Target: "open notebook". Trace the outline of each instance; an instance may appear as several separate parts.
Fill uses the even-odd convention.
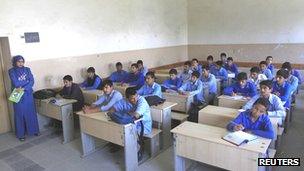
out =
[[[238,146],[240,146],[242,144],[247,143],[251,141],[256,140],[258,137],[254,135],[241,131],[235,131],[237,132],[233,132],[229,133],[223,137],[221,138],[229,142]]]

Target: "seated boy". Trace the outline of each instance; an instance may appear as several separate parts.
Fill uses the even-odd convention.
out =
[[[184,83],[190,80],[191,78],[192,71],[191,68],[191,64],[189,61],[185,62],[183,68],[183,72],[182,70],[178,77],[182,79],[183,83]]]
[[[162,85],[162,90],[167,91],[165,92],[176,91],[182,86],[182,79],[177,77],[177,71],[176,69],[172,69],[169,71],[170,79],[165,80]]]
[[[216,78],[221,80],[221,89],[222,91],[225,86],[226,88],[228,77],[228,73],[226,69],[221,66],[223,66],[223,62],[221,61],[217,61],[216,63],[216,67],[212,74],[216,77]]]
[[[198,112],[200,107],[201,109],[201,106],[204,106],[206,102],[203,95],[203,83],[199,80],[200,76],[199,72],[195,71],[192,74],[191,79],[192,80],[188,81],[181,86],[178,90],[179,94],[185,95],[188,94],[194,95],[193,103],[192,103],[190,108],[188,112],[189,114],[188,120],[194,122],[198,122]]]
[[[99,76],[95,74],[95,68],[93,67],[89,67],[87,70],[87,76],[88,74],[87,80],[85,80],[82,84],[81,82],[80,87],[84,88],[86,90],[90,90],[101,89],[102,81],[102,80]]]
[[[109,78],[112,82],[119,82],[119,83],[123,81],[128,75],[128,72],[124,70],[123,69],[122,63],[121,62],[117,62],[116,65],[116,71],[111,74]]]
[[[217,84],[216,79],[214,75],[210,73],[209,69],[209,65],[205,65],[203,68],[203,72],[201,78],[201,80],[204,86],[207,85],[209,89],[209,93],[208,98],[209,104],[212,104],[212,102],[216,96],[217,92]]]
[[[83,109],[84,113],[89,113],[104,112],[109,110],[115,103],[123,98],[122,94],[119,91],[115,90],[114,91],[113,82],[110,80],[105,80],[102,85],[102,89],[104,94],[95,102],[90,106],[85,106]]]
[[[282,69],[287,69],[289,71],[289,75],[288,82],[292,85],[293,89],[296,89],[292,91],[295,92],[297,91],[294,91],[298,89],[298,86],[302,85],[301,84],[301,76],[298,70],[292,69],[292,67],[290,63],[291,62],[284,62],[282,65]]]
[[[81,90],[78,84],[74,83],[73,84],[73,80],[72,76],[68,75],[65,75],[63,78],[64,87],[63,88],[59,93],[63,98],[70,99],[74,99],[78,101],[75,103],[73,103],[73,111],[80,111],[84,105],[84,98]]]
[[[225,65],[227,62],[227,57],[226,53],[221,53],[220,56],[220,60],[221,60],[223,65]]]
[[[267,109],[269,105],[269,102],[267,98],[258,98],[254,103],[252,109],[242,112],[231,122],[227,125],[227,129],[230,131],[243,131],[257,135],[261,137],[267,138],[270,139],[274,139],[274,132],[272,124],[267,114]]]
[[[216,67],[213,61],[213,56],[211,55],[210,54],[207,58],[208,68],[209,66],[209,70],[212,74],[213,71]]]
[[[123,83],[123,87],[124,86],[127,84],[131,85],[129,86],[134,86],[134,87],[136,90],[142,87],[143,86],[145,81],[144,76],[139,70],[138,68],[138,64],[134,63],[131,66],[131,73],[129,73],[127,77],[126,77],[122,83]]]
[[[257,99],[261,97],[266,98],[269,100],[270,104],[268,110],[267,108],[267,113],[269,117],[273,117],[282,118],[282,119],[279,124],[281,125],[283,122],[281,121],[284,121],[286,114],[285,109],[281,100],[279,97],[271,93],[272,91],[272,85],[273,85],[272,81],[268,80],[265,80],[260,82],[260,93],[253,97],[244,105],[242,109],[247,110],[252,108],[254,103]]]
[[[272,65],[273,59],[273,57],[271,56],[267,56],[266,59],[267,67],[271,72],[273,76],[275,73],[275,68],[273,64]]]
[[[268,70],[266,61],[262,61],[259,63],[260,69],[262,74],[266,75],[266,76],[268,80],[272,80],[273,79],[273,75],[269,69]]]
[[[148,71],[148,68],[143,65],[143,61],[142,60],[138,60],[137,63],[139,71],[145,76]]]
[[[257,94],[257,90],[255,84],[249,81],[247,81],[247,74],[243,72],[242,72],[238,74],[236,78],[237,78],[237,82],[232,85],[225,88],[224,90],[224,94],[226,95],[233,96],[240,95],[245,97],[248,99],[249,99]]]
[[[154,95],[159,97],[162,98],[161,86],[157,83],[155,83],[155,77],[154,72],[149,71],[146,75],[145,78],[145,83],[137,92],[137,94],[144,97],[148,96],[152,96]]]
[[[232,57],[228,57],[227,60],[227,62],[224,67],[228,72],[229,73],[234,73],[235,75],[235,77],[238,73],[238,66],[234,63],[233,62],[233,58]]]
[[[198,71],[201,75],[202,73],[202,67],[199,63],[198,59],[194,58],[194,60],[193,58],[191,62],[192,68],[190,69],[194,72],[195,71]]]
[[[288,71],[284,69],[279,69],[281,70],[278,70],[276,75],[276,79],[273,83],[273,88],[272,93],[276,95],[280,98],[283,103],[285,103],[284,106],[285,107],[289,109],[291,104],[292,87],[291,86],[288,82],[287,80],[289,75],[289,73]]]
[[[259,88],[260,90],[259,86],[260,82],[264,80],[268,80],[267,79],[266,75],[260,73],[260,68],[258,67],[252,67],[250,70],[250,75],[249,80],[253,82],[258,90]]]

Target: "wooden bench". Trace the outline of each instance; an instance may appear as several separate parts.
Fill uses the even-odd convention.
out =
[[[163,93],[163,97],[168,101],[177,103],[178,104],[171,109],[174,111],[179,111],[177,112],[187,113],[191,106],[191,104],[193,101],[193,99],[194,95],[189,95],[191,94],[186,95],[182,95],[177,93]]]
[[[145,138],[148,139],[147,143],[145,143],[145,147],[149,149],[149,153],[150,157],[154,157],[155,156],[159,153],[161,149],[160,146],[161,146],[160,141],[160,135],[162,131],[162,130],[156,128],[152,128],[152,133],[148,135],[144,135]]]
[[[171,119],[179,121],[181,123],[187,120],[187,119],[189,115],[184,113],[171,112]]]

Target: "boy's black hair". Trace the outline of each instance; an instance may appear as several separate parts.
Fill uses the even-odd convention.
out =
[[[211,55],[210,54],[207,58],[207,60],[212,60],[213,62],[213,56]]]
[[[122,63],[121,62],[117,62],[116,64],[116,68],[118,66],[122,66]]]
[[[138,60],[137,63],[138,64],[139,64],[143,65],[143,61],[142,60]]]
[[[265,106],[266,110],[268,110],[269,105],[270,107],[270,103],[268,99],[269,98],[265,98],[261,97],[259,98],[255,101],[253,105],[260,104],[264,106]]]
[[[219,61],[214,62],[217,64],[215,65],[222,66],[223,66],[223,61],[217,60]]]
[[[267,86],[270,90],[271,88],[272,90],[273,84],[271,80],[264,80],[260,82],[260,87],[263,85]]]
[[[258,64],[261,65],[263,64],[267,66],[267,62],[266,61],[262,61]]]
[[[172,74],[177,75],[177,70],[173,68],[174,69],[170,69],[169,74],[171,75]]]
[[[199,78],[200,77],[200,73],[198,71],[194,71],[191,75],[196,77]]]
[[[193,57],[192,61],[197,61],[195,62],[199,63],[198,59],[194,58]]]
[[[136,95],[137,93],[136,89],[133,87],[128,87],[125,92],[126,96],[126,98],[128,98],[133,95]]]
[[[253,66],[250,70],[251,73],[260,73],[260,68],[256,66],[254,68]]]
[[[150,71],[146,73],[145,77],[151,76],[150,77],[154,79],[155,79],[155,73],[152,71]]]
[[[283,69],[287,69],[289,71],[293,70],[292,69],[291,63],[289,62],[285,62],[283,63],[281,68]]]
[[[191,67],[191,62],[190,61],[186,61],[184,64],[185,65],[189,65],[187,66]]]
[[[202,68],[208,71],[210,70],[209,65],[203,65]]]
[[[136,63],[135,63],[131,64],[131,67],[133,67],[133,66],[137,68],[138,68],[138,64]]]
[[[64,79],[62,80],[73,81],[73,79],[71,75],[66,75],[62,78]]]
[[[228,57],[227,60],[227,61],[231,60],[229,61],[233,61],[233,58],[232,57]]]
[[[279,69],[281,70],[278,70],[276,74],[277,76],[281,76],[286,79],[289,77],[289,71],[284,69]]]
[[[226,53],[221,53],[220,56],[225,56],[226,57],[227,56]]]
[[[107,79],[103,81],[101,86],[102,90],[105,86],[109,86],[112,87],[113,86],[113,82],[111,80]]]
[[[248,74],[244,72],[240,72],[237,76],[238,77],[236,77],[238,81],[245,80],[249,79],[248,78],[247,75]]]
[[[266,59],[267,60],[270,58],[274,59],[273,58],[272,56],[267,56]]]
[[[87,73],[95,73],[95,68],[94,67],[90,67],[87,69]]]

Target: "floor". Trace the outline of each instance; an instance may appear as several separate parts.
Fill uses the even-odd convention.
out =
[[[67,144],[61,144],[61,139],[62,133],[53,129],[49,129],[41,133],[40,137],[33,137],[27,138],[25,142],[19,142],[12,133],[0,135],[0,171],[36,171],[49,170],[80,171],[109,170],[113,171],[118,170],[123,170],[123,150],[113,153],[109,152],[110,147],[106,142],[102,141],[99,142],[101,149],[85,158],[81,158],[81,143],[79,138]],[[280,150],[277,153],[277,157],[301,157],[301,167],[284,167],[276,168],[276,171],[304,171],[304,104],[304,92],[302,89],[297,98],[297,103],[292,124],[288,133],[283,136]],[[171,147],[156,157],[147,161],[140,165],[138,170],[153,171],[167,171],[174,170],[173,159],[173,148]],[[188,162],[187,167],[189,171],[216,171],[220,169],[209,166],[199,163],[192,163]]]

